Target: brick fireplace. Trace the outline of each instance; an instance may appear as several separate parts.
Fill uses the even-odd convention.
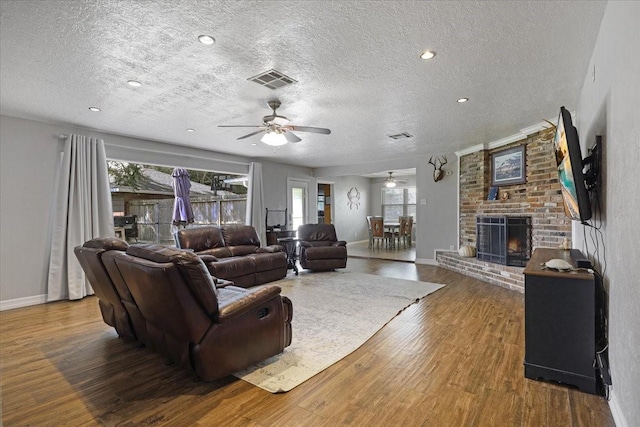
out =
[[[495,148],[460,153],[459,198],[459,245],[469,245],[477,248],[476,222],[478,217],[500,216],[513,217],[529,217],[531,225],[530,235],[531,241],[531,251],[537,247],[558,247],[565,237],[571,237],[571,222],[565,215],[552,145],[553,133],[539,132],[513,143]],[[455,253],[440,252],[436,257],[441,266],[502,286],[523,291],[522,267],[507,266],[473,258],[461,258]],[[497,200],[487,200],[491,179],[490,157],[494,152],[522,145],[526,145],[526,183],[500,187]]]

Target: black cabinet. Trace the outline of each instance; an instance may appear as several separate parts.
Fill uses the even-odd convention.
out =
[[[601,283],[597,276],[584,270],[574,271],[557,271],[544,268],[544,263],[552,259],[564,259],[575,267],[577,259],[584,259],[582,253],[577,250],[566,251],[553,249],[540,248],[535,251],[524,272],[525,278],[525,351],[524,370],[526,378],[559,382],[576,387],[583,391],[594,394],[602,394],[602,386],[598,368],[595,362],[597,344],[603,340],[603,323],[601,317],[603,308]]]

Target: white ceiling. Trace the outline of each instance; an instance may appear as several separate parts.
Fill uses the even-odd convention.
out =
[[[561,105],[574,110],[583,83],[606,2],[542,1],[455,2],[397,1],[85,1],[1,1],[0,43],[0,105],[2,114],[90,128],[107,132],[312,167],[338,166],[445,153],[501,139],[546,119],[555,117]],[[277,97],[283,104],[278,113],[287,116],[294,124],[330,128],[331,135],[297,133],[304,141],[274,149],[259,142],[260,136],[235,140],[252,130],[216,127],[221,124],[258,125],[269,111],[266,102]],[[298,83],[273,91],[246,79],[273,68],[293,78]],[[209,47],[198,42],[197,35],[211,34],[217,42]],[[428,48],[438,53],[432,61],[422,61],[417,57]],[[387,136],[405,131],[415,138],[395,141]],[[132,78],[144,84],[134,89],[125,83]],[[460,97],[471,98],[465,105],[455,102]],[[100,113],[89,112],[90,105],[102,108]]]

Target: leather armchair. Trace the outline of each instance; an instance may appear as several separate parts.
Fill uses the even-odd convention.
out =
[[[300,240],[300,264],[302,268],[313,270],[331,270],[337,268],[346,268],[347,256],[346,241],[337,240],[334,224],[306,224],[298,227],[298,237]]]

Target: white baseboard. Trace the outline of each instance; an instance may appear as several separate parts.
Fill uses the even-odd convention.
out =
[[[417,258],[415,261],[416,264],[424,264],[429,265],[438,266],[439,264],[437,260],[437,256],[438,252],[452,252],[451,250],[441,249],[434,249],[434,258],[432,259]]]
[[[347,243],[347,248],[349,244],[355,244],[364,243],[368,243],[368,240],[365,239],[365,240],[356,241],[352,241]]]
[[[610,410],[615,423],[616,427],[630,427],[626,420],[619,405],[618,401],[614,392],[611,389],[611,397],[608,403],[609,403]]]
[[[416,264],[424,264],[429,265],[438,266],[438,262],[434,259],[430,259],[416,258],[415,263]]]
[[[24,307],[46,303],[46,294],[38,295],[8,300],[0,301],[0,311]]]

